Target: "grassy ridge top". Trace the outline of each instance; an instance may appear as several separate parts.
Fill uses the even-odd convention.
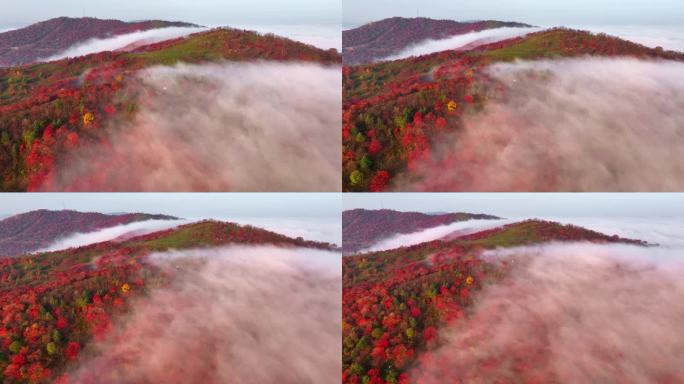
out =
[[[373,272],[367,275],[377,279],[383,279],[395,272],[421,262],[431,254],[437,254],[441,252],[449,252],[454,249],[470,254],[475,255],[485,249],[507,248],[542,244],[552,242],[574,242],[617,243],[637,245],[647,245],[642,240],[622,238],[618,236],[605,234],[578,226],[540,220],[526,220],[452,239],[436,240],[402,248],[361,254],[345,257],[344,261],[350,268],[343,273],[350,276],[355,275],[354,281],[358,283],[365,280],[356,273],[367,268]]]

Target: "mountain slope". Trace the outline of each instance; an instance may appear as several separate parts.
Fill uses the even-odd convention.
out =
[[[566,29],[552,29],[530,34],[526,36],[480,46],[467,51],[445,51],[408,59],[357,66],[345,66],[343,76],[343,185],[345,191],[382,191],[392,188],[403,190],[417,180],[425,187],[421,190],[442,191],[439,180],[421,180],[420,167],[435,161],[434,169],[444,169],[433,151],[442,137],[462,131],[464,116],[471,116],[482,111],[488,99],[505,98],[507,91],[505,84],[495,81],[487,71],[490,65],[517,59],[533,60],[591,56],[602,57],[629,57],[648,59],[684,60],[684,54],[651,48],[610,36]],[[470,190],[477,168],[480,150],[476,148],[462,148],[452,161],[472,165],[471,174],[465,173],[460,185],[450,185],[448,191]],[[552,183],[554,179],[553,169],[536,170],[544,175],[547,182]],[[553,185],[539,185],[538,190],[554,190]]]
[[[93,232],[103,228],[140,221],[151,220],[173,220],[177,218],[164,215],[154,215],[138,213],[114,215],[107,215],[99,213],[86,213],[66,210],[60,211],[39,210],[12,216],[0,221],[0,256],[14,256],[34,251],[45,247],[59,239],[77,233]]]
[[[371,382],[376,383],[390,382],[406,384],[412,382],[408,372],[410,368],[423,363],[438,344],[438,329],[468,316],[473,304],[473,296],[487,286],[495,283],[508,273],[507,268],[480,257],[483,250],[555,242],[568,242],[581,241],[599,243],[618,243],[645,245],[640,241],[606,235],[580,227],[536,220],[530,220],[448,241],[439,240],[398,249],[343,257],[343,383]]]
[[[133,22],[125,22],[117,20],[104,20],[93,18],[76,18],[60,17],[37,23],[24,28],[14,30],[0,34],[0,67],[8,67],[31,63],[39,59],[52,56],[76,44],[95,38],[102,38],[146,30],[170,27],[198,27],[193,24],[181,22],[172,22],[156,20]]]
[[[122,242],[106,242],[69,250],[10,258],[0,259],[0,306],[2,313],[0,332],[0,380],[7,384],[50,382],[68,370],[70,364],[76,363],[82,350],[94,339],[101,340],[112,329],[115,318],[125,320],[132,301],[144,297],[154,289],[167,286],[185,268],[195,269],[201,267],[201,261],[185,260],[175,262],[173,271],[165,270],[146,258],[154,252],[172,249],[205,248],[230,245],[269,245],[286,248],[299,247],[327,250],[338,250],[334,245],[291,238],[255,227],[212,221],[205,221],[181,226],[175,229],[133,238]]]
[[[343,60],[346,65],[354,65],[367,63],[393,55],[414,44],[427,40],[442,39],[471,32],[504,27],[531,27],[527,24],[512,22],[504,22],[491,20],[470,22],[459,22],[451,20],[437,20],[426,18],[410,18],[394,17],[367,24],[357,28],[343,31]]]
[[[111,122],[131,122],[145,97],[153,97],[155,93],[144,88],[141,79],[136,76],[139,71],[158,65],[173,65],[181,62],[197,64],[226,61],[253,61],[306,62],[330,65],[339,63],[342,59],[335,49],[327,51],[281,37],[234,29],[217,29],[138,48],[129,52],[107,52],[42,64],[0,70],[0,187],[2,191],[49,190],[55,167],[59,166],[69,151],[95,143],[107,142],[111,132],[101,129]],[[79,185],[75,185],[70,189],[79,189]]]
[[[474,220],[484,220],[499,219],[498,217],[484,214],[452,213],[432,215],[416,212],[402,212],[391,210],[372,210],[357,209],[344,211],[342,219],[343,227],[343,253],[348,254],[367,248],[385,238],[395,235],[412,233],[429,228],[461,221]]]

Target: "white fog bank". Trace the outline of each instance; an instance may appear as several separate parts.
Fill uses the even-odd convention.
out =
[[[498,64],[491,67],[490,74],[507,88],[505,95],[495,95],[486,101],[483,111],[465,114],[463,127],[450,136],[441,139],[430,160],[418,166],[416,173],[422,180],[397,185],[400,190],[529,191],[684,191],[684,162],[679,160],[684,149],[684,63],[669,61],[647,61],[628,58],[579,58]]]
[[[408,234],[399,234],[382,240],[368,248],[360,251],[358,253],[381,251],[410,246],[441,239],[445,237],[458,237],[502,226],[514,222],[511,220],[467,220],[469,221],[457,222],[439,226]]]
[[[490,29],[472,32],[443,39],[433,40],[427,40],[408,47],[398,54],[380,59],[383,61],[395,60],[449,50],[471,48],[477,46],[518,37],[524,36],[530,33],[542,30],[535,27],[529,28],[501,27],[503,28]]]
[[[191,27],[170,27],[166,28],[154,29],[143,31],[134,32],[106,38],[97,38],[91,39],[73,46],[62,52],[47,58],[40,61],[52,61],[70,57],[77,57],[95,53],[109,51],[126,50],[167,40],[188,36],[191,34],[201,32],[207,30],[207,28]]]
[[[671,50],[684,52],[684,27],[679,25],[571,25],[570,27],[574,29],[587,30],[596,33],[604,33],[647,46],[651,48],[655,48],[659,46],[667,50]]]
[[[70,373],[70,383],[86,383],[94,379],[101,383],[207,383],[318,384],[338,381],[342,367],[341,344],[341,254],[316,250],[256,246],[170,252],[150,255],[151,260],[172,274],[171,285],[154,291],[134,304],[130,315],[119,322],[108,339],[97,343],[89,349],[87,357]]]
[[[575,244],[553,244],[486,252],[485,257],[496,263],[508,262],[509,274],[503,281],[488,286],[476,296],[472,314],[440,331],[444,344],[432,353],[432,358],[411,371],[413,379],[427,384],[440,383],[446,378],[459,378],[467,382],[489,382],[504,381],[513,376],[523,381],[585,382],[680,382],[684,380],[681,360],[684,349],[684,334],[681,330],[681,320],[684,316],[684,284],[681,277],[684,272],[684,253],[682,248],[665,249],[620,245]]]
[[[220,219],[223,221],[230,221],[245,225],[251,225],[278,233],[293,238],[301,237],[306,240],[333,243],[331,244],[342,245],[341,230],[341,223],[339,219],[335,220],[312,218],[291,218],[287,219],[283,218],[262,218],[237,217],[228,219]]]
[[[339,157],[341,120],[339,112],[341,100],[341,79],[339,66],[328,67],[315,64],[262,62],[258,63],[234,63],[157,67],[144,71],[140,76],[146,98],[132,122],[114,124],[108,127],[108,141],[102,145],[80,147],[57,172],[53,189],[115,191],[241,191],[250,192],[339,191],[341,168]]]
[[[270,33],[285,37],[323,49],[333,49],[342,50],[342,42],[341,29],[339,25],[290,25],[278,24],[270,25],[239,24],[235,25],[231,25],[231,27],[257,31],[260,33]]]
[[[45,248],[34,252],[47,252],[79,247],[88,245],[112,240],[124,237],[128,237],[139,236],[176,227],[190,222],[186,220],[147,220],[145,221],[136,222],[105,228],[94,232],[84,233],[77,233],[57,241]]]

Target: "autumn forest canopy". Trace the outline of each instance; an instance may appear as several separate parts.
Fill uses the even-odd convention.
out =
[[[335,260],[336,245],[289,237],[255,227],[216,221],[201,221],[143,235],[134,235],[75,248],[0,258],[0,377],[4,383],[80,382],[116,382],[116,375],[127,371],[113,363],[109,364],[105,376],[100,369],[97,377],[76,372],[82,362],[116,350],[115,346],[97,351],[88,345],[107,342],[117,328],[126,324],[126,316],[134,315],[134,303],[150,296],[152,301],[173,293],[169,286],[183,287],[190,272],[200,270],[205,263],[229,262],[231,253],[252,252],[252,258],[259,258],[266,269],[269,262],[278,263],[278,255],[268,256],[268,252],[283,253],[283,263],[298,253],[311,251],[313,256]],[[138,214],[110,215],[69,211],[37,211],[11,217],[0,222],[3,236],[13,230],[18,233],[34,233],[37,238],[53,236],[55,227],[68,226],[93,230],[135,220],[158,219],[174,219],[168,216]],[[185,316],[180,302],[164,304],[170,314]],[[174,376],[194,380],[218,374],[206,371],[199,376]],[[332,373],[339,374],[338,359],[332,359]],[[174,267],[169,269],[163,256],[174,257]],[[11,242],[22,243],[21,239],[16,237],[3,240],[5,246]],[[146,371],[146,380],[154,380],[154,371]],[[208,276],[198,276],[201,282],[212,282]],[[232,333],[229,329],[216,329],[216,333]],[[241,265],[239,256],[234,262],[236,268]],[[339,332],[339,327],[332,323],[333,332]],[[195,253],[205,256],[189,256]]]
[[[46,63],[0,68],[0,189],[7,191],[88,190],[94,186],[108,186],[126,188],[124,180],[102,180],[97,178],[118,177],[104,175],[96,169],[86,172],[80,169],[90,161],[81,158],[95,155],[93,151],[101,154],[111,147],[114,152],[102,167],[117,163],[117,156],[127,156],[117,152],[116,135],[122,126],[135,124],[136,115],[153,101],[156,95],[146,88],[138,74],[148,68],[173,66],[180,63],[191,64],[260,62],[309,63],[333,67],[342,61],[336,49],[325,50],[274,35],[229,28],[219,28],[148,45],[136,46],[113,52],[104,52]],[[87,36],[96,37],[102,34],[166,26],[159,22],[150,22],[141,26],[93,19],[79,24]],[[0,34],[0,41],[26,40],[48,27],[40,24],[27,29]],[[67,27],[75,20],[57,19],[46,23],[61,23],[64,31],[78,32]],[[192,79],[186,79],[187,85],[192,87]],[[197,90],[203,90],[205,85],[199,84]],[[70,41],[65,36],[61,41]]]
[[[615,332],[638,344],[640,335],[649,334],[647,322],[663,316],[663,327],[675,327],[676,316],[663,315],[668,310],[657,303],[662,294],[675,301],[678,296],[667,286],[673,282],[656,267],[652,270],[643,265],[660,265],[658,245],[644,241],[607,234],[574,225],[531,219],[501,225],[469,234],[457,234],[417,244],[376,252],[361,252],[343,257],[343,383],[441,383],[446,379],[459,381],[502,380],[514,382],[564,382],[601,375],[614,379],[631,372],[647,381],[663,378],[675,380],[682,377],[676,364],[662,355],[644,355],[626,345],[611,343],[602,323],[595,332],[585,327],[595,319],[584,311],[602,304],[611,321],[631,316],[629,308],[643,304],[642,321],[631,322]],[[343,230],[353,241],[356,231],[379,233],[385,225],[384,218],[393,217],[398,226],[409,226],[421,215],[434,220],[423,228],[433,228],[441,225],[450,215],[386,210],[355,210],[343,212]],[[575,337],[594,337],[604,343],[596,350],[581,344],[564,344],[563,326]],[[591,288],[626,296],[624,302],[611,303],[615,296],[588,293],[580,299],[581,283],[602,276]],[[662,279],[640,294],[628,294],[625,286],[647,277]],[[561,354],[580,350],[587,354],[581,358],[556,357],[546,351],[556,351]],[[678,336],[664,347],[671,353],[682,338]],[[677,249],[661,251],[676,258],[682,256]],[[641,357],[623,361],[619,356],[623,353]],[[577,311],[579,317],[572,324],[568,311]],[[600,368],[594,363],[601,360]]]
[[[548,9],[570,8],[570,0],[539,5],[534,13],[502,6],[471,19],[472,11],[488,1],[431,0],[430,14],[458,10],[461,20],[414,17],[389,17],[342,31],[334,0],[205,0],[173,2],[150,0],[142,7],[120,0],[97,3],[98,15],[138,16],[127,21],[86,17],[58,17],[0,33],[0,384],[60,384],[253,383],[260,384],[683,383],[684,320],[684,205],[680,193],[684,189],[684,28],[674,26],[620,25],[618,15],[610,26],[530,24]],[[388,13],[413,15],[411,0],[376,1],[345,12],[356,0],[343,0],[343,25]],[[10,5],[0,24],[39,19],[50,13],[77,14],[80,0],[67,0],[21,17]],[[40,0],[26,0],[17,10]]]
[[[573,157],[564,153],[560,137],[583,135],[578,127],[565,128],[576,108],[592,108],[572,99],[558,99],[568,105],[568,110],[550,116],[558,125],[558,134],[554,133],[553,121],[540,120],[537,128],[534,115],[527,115],[525,110],[516,111],[523,97],[539,98],[543,104],[545,95],[537,96],[536,87],[554,87],[554,73],[537,68],[522,68],[514,83],[496,72],[501,68],[510,69],[518,63],[543,63],[548,67],[558,62],[560,73],[566,60],[594,58],[625,60],[629,58],[646,63],[675,63],[661,75],[648,73],[638,75],[653,77],[654,89],[641,90],[638,84],[624,90],[626,110],[640,92],[651,92],[656,99],[671,92],[661,78],[681,69],[675,65],[684,59],[683,53],[648,47],[612,36],[564,28],[548,29],[494,42],[473,42],[467,46],[399,60],[381,61],[382,57],[413,44],[420,44],[419,39],[442,39],[476,30],[503,26],[492,22],[461,24],[443,20],[390,18],[344,32],[343,105],[342,153],[343,165],[342,183],[346,192],[419,191],[477,191],[635,190],[637,184],[632,180],[644,175],[619,164],[624,152],[637,150],[641,159],[654,169],[668,166],[652,156],[654,146],[662,144],[676,151],[680,146],[676,133],[667,134],[653,143],[637,138],[646,136],[650,126],[634,122],[626,128],[625,143],[607,147],[606,158],[590,159],[606,163],[598,165],[624,177],[606,185],[591,180],[591,165],[567,166]],[[659,177],[655,176],[650,184],[654,190],[677,190],[667,179],[680,179],[679,175],[668,177],[669,169]],[[585,126],[598,125],[602,142],[603,134],[603,109],[595,114],[589,112]],[[497,185],[497,172],[512,174]],[[674,99],[671,113],[677,114],[682,105]],[[588,175],[573,182],[570,171]],[[588,144],[579,142],[576,151],[588,151]],[[524,184],[529,172],[536,175],[530,183]],[[609,73],[604,76],[609,85],[614,82]],[[496,129],[504,120],[508,129]],[[630,64],[614,61],[617,68]],[[501,156],[509,147],[511,156]],[[645,143],[640,147],[634,145],[637,140]],[[603,88],[609,96],[614,90]],[[634,108],[647,108],[638,103]],[[527,134],[528,126],[536,127]],[[521,167],[535,167],[528,171]],[[606,68],[611,64],[600,62]]]

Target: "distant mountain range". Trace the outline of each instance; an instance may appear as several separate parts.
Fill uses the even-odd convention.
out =
[[[55,211],[45,210],[37,210],[26,213],[11,216],[0,221],[0,256],[14,256],[35,251],[46,247],[58,239],[77,233],[93,232],[104,228],[146,220],[177,220],[173,216],[138,213],[130,213],[118,215],[109,215],[98,213],[86,213],[68,210]]]
[[[343,253],[348,254],[367,248],[385,238],[399,234],[407,234],[434,227],[469,220],[493,220],[501,218],[492,215],[463,213],[429,214],[414,212],[402,212],[388,209],[378,210],[355,209],[343,212]]]
[[[182,22],[173,22],[157,20],[126,22],[118,20],[103,20],[95,18],[78,18],[60,17],[41,22],[22,28],[0,33],[0,66],[13,66],[32,63],[41,58],[49,57],[61,52],[74,45],[95,38],[105,38],[140,31],[170,27],[199,27],[198,25]]]
[[[343,31],[343,60],[345,64],[350,65],[362,64],[393,55],[410,46],[431,39],[442,39],[471,32],[504,27],[533,27],[527,24],[514,22],[506,22],[490,20],[483,21],[461,22],[450,20],[436,20],[428,18],[410,18],[394,17],[370,23],[357,28]]]

